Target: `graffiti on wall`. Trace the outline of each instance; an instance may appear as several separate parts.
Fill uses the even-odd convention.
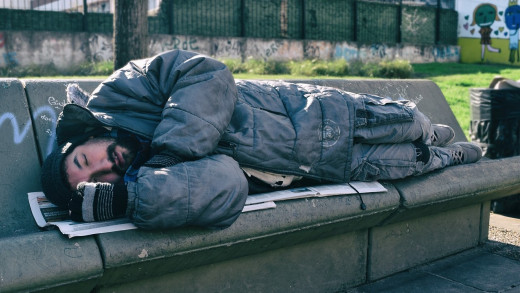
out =
[[[482,62],[489,61],[499,63],[515,63],[520,64],[519,40],[518,33],[520,26],[520,7],[517,0],[492,0],[488,2],[480,3],[472,2],[468,0],[460,1],[458,10],[459,14],[459,43],[466,56],[472,56]]]
[[[241,59],[242,53],[241,55],[242,49],[242,42],[238,39],[223,39],[221,40],[215,40],[213,46],[213,54],[217,57],[240,59]]]
[[[501,20],[498,16],[497,6],[489,3],[484,3],[479,5],[474,9],[473,14],[473,19],[472,26],[477,25],[479,29],[481,49],[481,60],[484,60],[485,52],[486,50],[493,53],[500,53],[500,49],[492,47],[491,33],[494,31],[491,27],[495,21],[499,21]]]
[[[6,45],[5,37],[3,32],[0,32],[0,53],[2,57],[2,59],[0,62],[0,66],[2,65],[5,67],[15,67],[19,65],[16,52],[8,51],[6,49],[5,43]]]
[[[90,52],[92,61],[97,62],[110,61],[113,57],[113,49],[111,39],[95,34],[97,35],[93,35],[89,38],[88,45]]]
[[[387,57],[388,57],[388,52],[387,52],[389,49],[387,45],[383,44],[372,44],[369,49],[370,55],[372,57],[374,57],[378,59],[383,59]]]
[[[199,45],[199,41],[197,37],[189,36],[173,36],[166,39],[154,38],[153,37],[150,43],[149,50],[152,54],[155,54],[169,50],[180,49],[180,50],[197,51],[200,49]]]
[[[509,51],[510,49],[508,61],[512,63],[520,61],[519,50],[518,51],[519,43],[518,31],[520,27],[520,7],[515,0],[515,2],[510,2],[510,5],[506,8],[505,13],[505,22],[508,29],[509,35]]]
[[[429,55],[417,54],[411,48],[421,48],[425,46],[396,46],[385,44],[360,45],[356,43],[309,40],[294,40],[278,39],[274,40],[242,38],[226,38],[187,36],[155,35],[150,38],[149,54],[154,55],[168,50],[179,49],[192,51],[220,58],[228,58],[239,59],[252,58],[262,60],[273,60],[284,61],[308,59],[319,59],[328,60],[341,58],[348,61],[357,60],[372,61],[370,60],[401,58],[417,63],[433,61]],[[0,68],[33,65],[39,66],[50,64],[68,66],[74,66],[91,61],[100,62],[113,60],[113,48],[110,35],[104,34],[88,34],[86,38],[72,34],[47,32],[46,38],[39,38],[32,34],[26,34],[22,32],[0,32]],[[436,62],[457,62],[459,57],[459,51],[449,49],[453,46],[440,45],[435,47],[440,51],[434,54]],[[510,28],[515,30],[518,24],[512,15]],[[16,48],[17,51],[10,51],[6,48]],[[448,60],[442,58],[450,56]],[[412,56],[407,55],[412,51]]]
[[[343,43],[335,45],[335,49],[334,58],[338,59],[342,58],[348,61],[351,61],[359,58],[359,54],[358,49],[356,46],[352,46],[348,44],[344,43]]]
[[[303,55],[303,43],[289,40],[270,40],[266,41],[262,40],[247,39],[246,44],[244,50],[244,55],[249,57],[250,56],[256,59],[265,60],[295,60],[302,59]]]

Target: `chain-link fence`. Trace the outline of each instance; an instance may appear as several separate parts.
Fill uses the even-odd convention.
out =
[[[457,44],[457,13],[454,9],[454,0],[262,0],[162,0],[160,5],[149,11],[149,33],[154,34],[195,35],[201,36],[305,39],[336,41],[349,41],[363,43]],[[0,30],[41,30],[50,31],[111,33],[113,29],[113,0],[0,0]]]
[[[83,31],[98,32],[111,32],[113,27],[112,14],[110,14],[110,8],[109,1],[63,0],[59,1],[45,0],[0,0],[0,30],[19,30],[52,31],[77,32]]]

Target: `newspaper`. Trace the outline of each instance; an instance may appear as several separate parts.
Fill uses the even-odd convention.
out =
[[[34,218],[38,226],[42,228],[52,226],[56,226],[62,233],[70,238],[75,237],[134,229],[138,228],[127,218],[122,218],[113,220],[97,222],[77,222],[70,220],[68,210],[59,207],[51,203],[45,196],[43,192],[32,192],[28,194],[29,203]],[[384,192],[388,191],[379,182],[349,182],[351,183],[324,185],[308,187],[302,187],[248,196],[243,212],[250,212],[265,209],[276,208],[276,201],[315,197],[324,197],[328,196],[378,192]]]
[[[122,218],[113,220],[97,222],[77,222],[70,220],[68,210],[59,207],[51,203],[45,196],[43,192],[32,192],[28,194],[29,202],[33,216],[38,226],[44,228],[42,227],[56,226],[60,230],[62,234],[66,235],[70,238],[78,236],[83,236],[118,231],[128,230],[138,228],[127,218]]]
[[[252,195],[248,196],[244,210],[245,211],[272,208],[276,207],[275,201],[279,201],[303,198],[316,197],[322,197],[338,195],[345,195],[363,193],[386,192],[386,188],[376,181],[372,182],[364,182],[354,181],[349,183],[336,184],[302,187],[266,193]]]

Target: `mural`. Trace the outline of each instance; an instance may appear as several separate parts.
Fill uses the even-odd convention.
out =
[[[509,47],[510,51],[509,58],[509,62],[514,63],[520,61],[520,58],[518,48],[519,43],[518,30],[520,26],[520,7],[515,0],[514,4],[510,2],[510,6],[507,7],[505,11],[505,22],[507,27],[509,31]]]
[[[517,0],[496,0],[483,2],[468,0],[457,1],[457,10],[459,14],[459,45],[461,48],[461,61],[465,63],[499,63],[520,65],[519,39],[520,19],[520,7]]]
[[[496,6],[488,3],[484,3],[476,7],[473,13],[473,21],[472,25],[476,25],[480,27],[479,32],[481,36],[480,42],[481,46],[481,60],[484,60],[484,56],[486,48],[489,52],[500,53],[500,49],[492,47],[491,35],[492,31],[491,27],[495,21],[500,21],[497,10]]]

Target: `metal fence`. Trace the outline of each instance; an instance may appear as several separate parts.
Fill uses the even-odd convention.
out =
[[[19,30],[52,31],[77,32],[85,31],[98,32],[111,32],[113,27],[112,23],[113,19],[110,10],[110,1],[72,0],[0,0],[0,29],[5,30]]]
[[[204,36],[303,39],[313,39],[333,41],[351,41],[363,43],[457,44],[457,13],[454,9],[454,0],[254,0],[162,0],[161,4],[149,12],[149,33],[154,34],[193,35]],[[113,5],[110,0],[0,0],[0,30],[17,30],[112,33],[113,28]]]

